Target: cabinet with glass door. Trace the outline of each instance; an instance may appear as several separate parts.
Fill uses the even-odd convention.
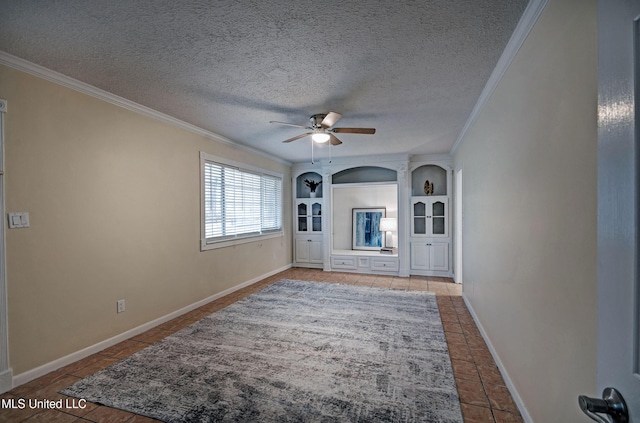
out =
[[[322,234],[322,220],[323,219],[322,212],[322,199],[296,199],[296,232],[299,234]]]
[[[411,177],[410,227],[409,239],[410,257],[410,273],[416,275],[451,277],[451,247],[450,220],[451,169],[449,163],[416,163],[412,168]]]
[[[295,236],[294,237],[294,265],[302,267],[322,267],[323,261],[323,232],[324,228],[322,178],[317,172],[307,171],[294,177],[293,189],[294,193],[294,211],[293,215]]]
[[[449,236],[448,231],[448,198],[444,196],[420,196],[411,198],[411,237],[441,237],[445,238]]]

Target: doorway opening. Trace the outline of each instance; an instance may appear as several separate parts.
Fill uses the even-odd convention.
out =
[[[462,189],[462,178],[463,172],[461,168],[456,171],[455,178],[455,208],[454,206],[455,214],[454,222],[455,230],[455,258],[454,279],[456,283],[462,284],[463,280],[462,259],[462,231],[463,220],[462,217],[462,204],[463,200]]]

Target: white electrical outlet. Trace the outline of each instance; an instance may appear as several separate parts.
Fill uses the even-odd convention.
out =
[[[121,313],[125,311],[125,300],[123,299],[117,301],[117,313]]]

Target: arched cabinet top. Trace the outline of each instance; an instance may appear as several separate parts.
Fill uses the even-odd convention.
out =
[[[444,167],[434,164],[425,164],[415,168],[411,173],[411,196],[437,195],[448,195],[448,171]]]
[[[378,166],[361,166],[357,167],[351,167],[332,174],[332,184],[368,183],[387,182],[397,182],[397,171],[392,169]]]
[[[323,190],[321,184],[319,184],[323,179],[320,173],[313,171],[309,171],[301,174],[296,177],[296,198],[322,198],[322,194]],[[315,196],[312,196],[312,187],[315,191]]]

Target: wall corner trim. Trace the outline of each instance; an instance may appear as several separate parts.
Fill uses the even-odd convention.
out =
[[[5,393],[9,391],[13,388],[13,377],[12,370],[10,367],[9,369],[4,371],[0,372],[0,393]]]
[[[7,276],[6,269],[6,233],[5,226],[3,223],[0,227],[0,392],[4,393],[12,388],[12,370],[10,366],[9,353],[9,329],[8,306]],[[5,113],[7,109],[7,101],[3,99],[0,102],[0,198],[0,218],[4,218],[6,209],[5,202],[5,181],[4,177],[5,165],[4,129],[5,121]]]
[[[265,152],[245,145],[194,125],[155,110],[70,77],[5,52],[0,51],[0,64],[32,75],[65,87],[148,117],[161,121],[204,137],[268,159],[290,167],[293,163]]]
[[[525,405],[506,369],[500,359],[487,334],[479,320],[471,304],[463,291],[462,297],[480,332],[484,340],[487,345],[494,360],[516,405],[525,423],[534,423],[533,419],[531,418]]]
[[[496,65],[468,118],[461,131],[449,154],[453,155],[461,143],[469,129],[477,119],[482,110],[497,87],[529,34],[547,5],[549,0],[530,0],[507,45]]]

